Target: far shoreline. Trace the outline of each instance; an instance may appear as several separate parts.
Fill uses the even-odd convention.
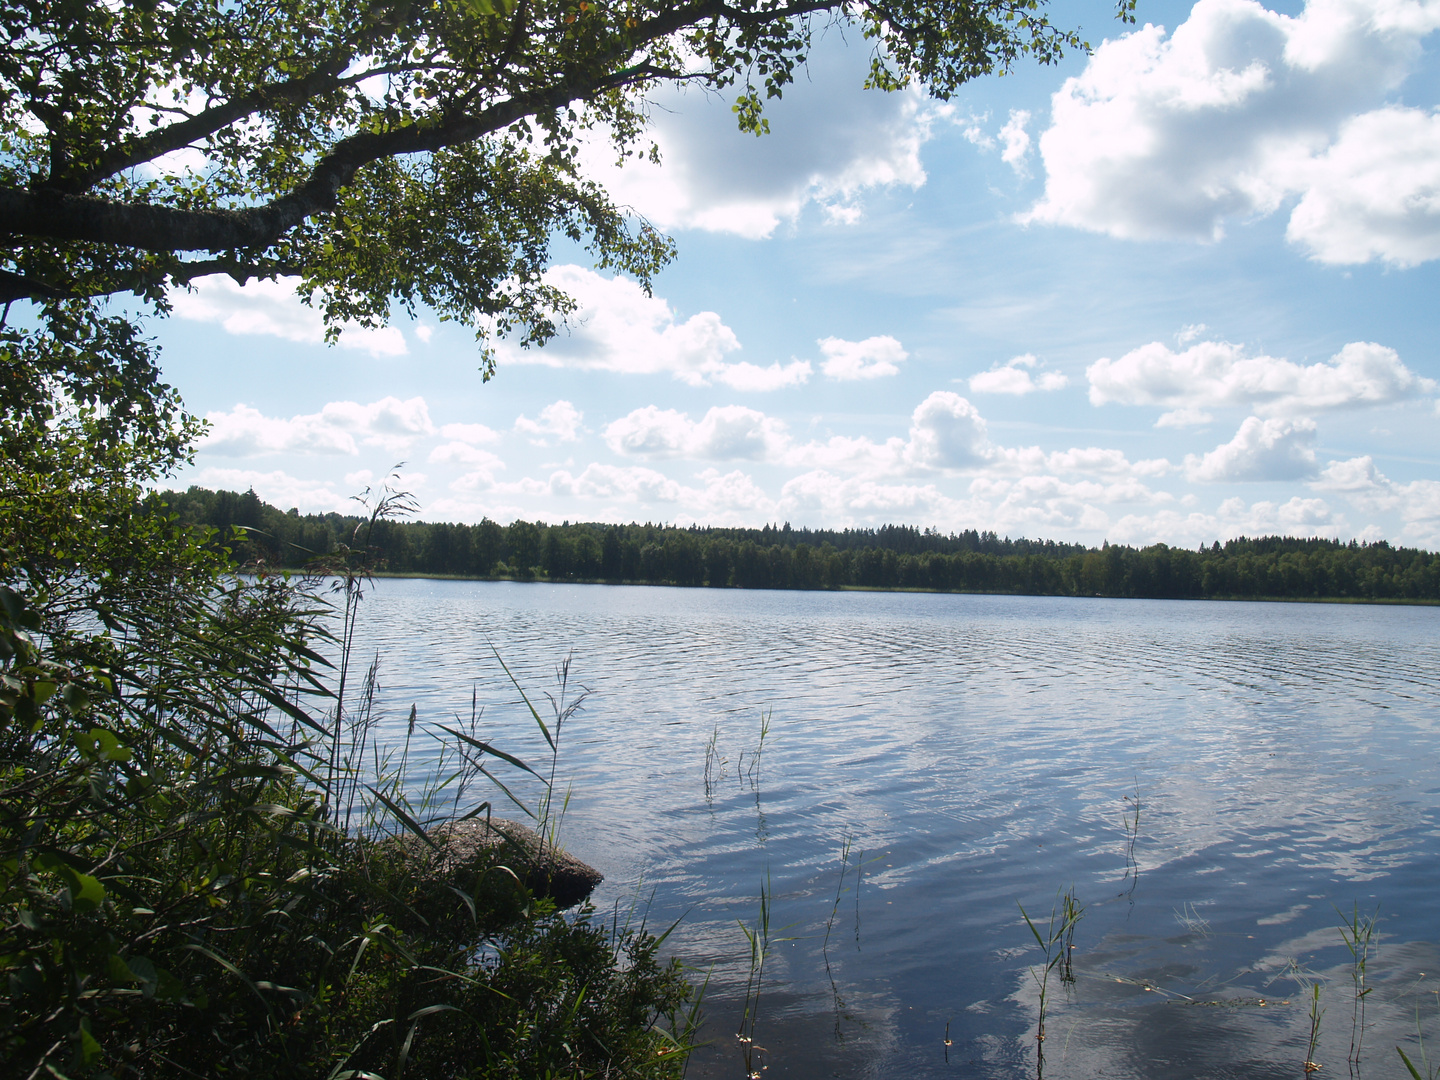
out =
[[[1440,600],[1422,598],[1302,597],[1229,595],[1194,597],[1135,596],[993,590],[943,589],[846,585],[828,588],[749,588],[738,586],[685,585],[663,582],[598,579],[573,579],[558,581],[537,577],[526,579],[510,576],[478,576],[436,573],[370,571],[364,576],[379,579],[489,582],[522,585],[573,585],[650,587],[722,592],[833,593],[837,592],[982,596],[1005,596],[1089,600],[1211,602],[1426,607],[1440,607]],[[286,568],[267,572],[305,575],[304,569]],[[308,575],[315,577],[332,578],[344,575],[326,572]]]

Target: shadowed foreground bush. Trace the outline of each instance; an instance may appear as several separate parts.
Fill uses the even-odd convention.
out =
[[[363,830],[336,828],[347,772],[326,772],[331,735],[312,707],[329,701],[324,662],[311,648],[317,616],[291,586],[271,579],[182,594],[124,618],[112,613],[106,633],[53,635],[19,590],[0,588],[0,963],[8,984],[0,1015],[0,1058],[5,1076],[218,1077],[584,1077],[620,1069],[633,1076],[678,1076],[684,1055],[656,1021],[679,1023],[690,991],[677,966],[659,961],[657,939],[642,930],[599,926],[586,909],[569,918],[526,891],[501,855],[469,866],[466,879],[436,880],[427,844],[394,842],[393,834],[417,823],[394,777],[375,779],[385,800],[361,795]]]

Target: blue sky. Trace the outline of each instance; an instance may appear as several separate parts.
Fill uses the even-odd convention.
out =
[[[223,277],[176,296],[176,316],[155,326],[168,379],[213,427],[178,483],[254,490],[283,509],[334,510],[397,463],[426,520],[584,520],[835,527],[897,523],[1086,542],[1199,544],[1239,535],[1289,533],[1440,546],[1440,361],[1435,346],[1440,275],[1440,1],[1321,0],[1268,7],[1244,0],[1141,4],[1136,27],[1114,23],[1109,4],[1055,4],[1053,18],[1081,26],[1096,52],[974,83],[949,103],[861,91],[866,47],[833,31],[813,53],[809,72],[772,111],[769,138],[736,134],[727,101],[694,92],[657,95],[653,117],[664,164],[616,170],[598,147],[589,163],[619,199],[676,237],[680,252],[647,299],[632,282],[593,272],[580,251],[557,245],[552,273],[583,303],[577,323],[542,351],[500,346],[498,377],[482,385],[468,332],[423,316],[377,332],[347,331],[333,348],[284,282],[239,288]]]

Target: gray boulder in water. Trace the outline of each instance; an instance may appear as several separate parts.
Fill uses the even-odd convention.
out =
[[[511,870],[537,896],[549,897],[562,910],[584,901],[604,878],[599,871],[571,855],[543,841],[541,835],[527,825],[505,819],[469,820],[438,827],[429,833],[440,849],[431,855],[430,872],[438,877],[466,879],[475,867],[492,865],[496,859]]]

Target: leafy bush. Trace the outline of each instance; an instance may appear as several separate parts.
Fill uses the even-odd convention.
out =
[[[332,824],[339,806],[327,797],[325,730],[302,704],[324,696],[312,618],[289,583],[271,580],[218,587],[208,596],[176,597],[159,625],[127,620],[59,660],[44,655],[41,618],[17,590],[0,589],[4,692],[0,699],[0,909],[0,954],[9,990],[0,1014],[0,1051],[14,1075],[372,1075],[475,1076],[590,1075],[619,1060],[637,1075],[668,1075],[679,1057],[654,1022],[679,1013],[690,991],[676,967],[659,962],[656,938],[639,930],[611,936],[584,911],[570,919],[525,892],[514,874],[471,865],[469,882],[436,880],[424,845],[399,843],[383,829],[349,835]]]
[[[384,1077],[675,1076],[681,1071],[689,985],[644,928],[605,930],[586,910],[569,917],[525,889],[504,848],[466,868],[465,880],[443,871],[424,836],[447,818],[481,811],[474,784],[486,764],[472,745],[410,799],[403,751],[377,776],[362,773],[372,730],[363,705],[351,716],[326,653],[349,654],[330,634],[332,608],[302,583],[269,575],[238,578],[208,532],[181,529],[144,489],[182,458],[194,430],[165,386],[96,360],[94,380],[57,382],[43,362],[58,340],[3,331],[0,342],[13,408],[0,417],[0,452],[19,468],[0,470],[0,973],[0,1075],[20,1077]],[[347,590],[341,626],[352,627],[358,594]]]

